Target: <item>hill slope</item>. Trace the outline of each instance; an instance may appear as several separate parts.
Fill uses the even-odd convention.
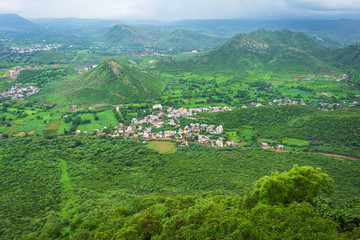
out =
[[[40,27],[34,23],[30,21],[15,14],[0,14],[0,31],[15,32],[26,32],[24,33],[40,30]]]
[[[323,63],[318,57],[326,54],[327,50],[312,40],[308,38],[305,34],[297,32],[292,32],[288,30],[276,31],[266,31],[262,29],[251,34],[239,34],[233,37],[232,39],[218,47],[204,54],[185,61],[175,63],[171,61],[163,61],[159,63],[160,70],[164,67],[168,69],[198,70],[203,71],[219,70],[224,71],[264,70],[276,72],[284,72],[288,73],[293,72],[320,71],[327,71],[330,67]]]
[[[159,40],[159,46],[165,46],[171,48],[185,50],[195,49],[200,50],[207,50],[217,46],[224,42],[228,40],[228,38],[219,36],[199,33],[183,29],[177,29],[173,31],[173,32]]]
[[[159,38],[165,35],[165,33],[159,31],[138,27],[126,25],[116,25],[109,30],[104,36],[104,40],[106,43],[119,45],[124,46],[138,46],[151,45],[155,43]]]
[[[144,101],[144,100],[158,97],[163,89],[163,83],[157,76],[140,70],[132,66],[120,63],[111,58],[109,58],[93,70],[86,74],[70,81],[59,83],[52,83],[36,98],[41,99],[46,92],[50,93],[47,97],[50,101],[62,103],[120,103]]]
[[[168,33],[161,31],[150,29],[135,26],[123,25],[116,25],[107,32],[104,36],[104,41],[109,44],[126,47],[143,46],[150,46],[160,48],[172,48],[179,51],[187,51],[195,49],[200,50],[208,50],[219,45],[229,39],[228,37],[222,37],[214,35],[200,33],[183,29],[177,29],[168,34]]]
[[[333,50],[332,53],[331,57],[329,60],[337,67],[345,69],[352,68],[355,70],[360,71],[360,44],[355,44],[344,48]]]

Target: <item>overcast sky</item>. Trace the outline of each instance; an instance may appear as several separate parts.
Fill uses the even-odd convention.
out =
[[[296,17],[305,17],[310,16],[323,17],[336,15],[340,17],[346,17],[350,14],[360,17],[360,0],[0,0],[0,13],[15,13],[28,18],[47,18],[78,17],[83,18],[144,19],[151,19],[164,21],[186,19],[251,18],[273,18]]]

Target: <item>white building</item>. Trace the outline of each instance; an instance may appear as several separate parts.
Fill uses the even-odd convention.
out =
[[[160,104],[157,104],[153,105],[153,110],[162,110],[162,105]]]

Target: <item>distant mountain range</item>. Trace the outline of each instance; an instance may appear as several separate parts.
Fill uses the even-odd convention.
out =
[[[302,32],[293,32],[289,30],[273,31],[269,31],[262,29],[258,31],[250,34],[240,34],[236,35],[230,40],[216,48],[209,51],[201,55],[182,61],[176,61],[170,58],[166,58],[158,63],[158,68],[177,71],[179,70],[220,71],[226,71],[235,72],[251,70],[258,71],[269,71],[282,73],[316,71],[328,71],[332,67],[321,60],[327,57],[330,50],[317,43]]]
[[[280,20],[257,20],[235,19],[210,19],[208,20],[186,20],[170,23],[173,28],[185,28],[195,30],[201,30],[223,36],[232,36],[238,33],[249,33],[257,30],[263,28],[270,30],[275,30],[288,29],[294,31],[302,31],[324,46],[331,47],[339,47],[359,43],[360,41],[360,20],[347,19],[327,20],[290,20],[286,19]]]
[[[104,41],[109,44],[111,44],[126,47],[156,46],[158,48],[172,48],[178,50],[187,51],[192,49],[195,50],[208,50],[228,40],[229,38],[209,34],[199,33],[193,31],[182,29],[177,29],[169,33],[162,31],[127,25],[116,25],[107,32],[104,37]]]
[[[117,24],[123,23],[118,20],[113,20],[91,19],[67,18],[46,18],[44,19],[33,19],[32,21],[42,27],[51,30],[67,34],[81,35],[86,36],[94,36],[103,35],[112,27]]]
[[[163,47],[183,48],[184,46],[188,46],[187,50],[192,48],[201,49],[209,49],[225,41],[238,33],[250,33],[262,28],[274,31],[275,30],[288,29],[292,31],[302,31],[317,42],[326,47],[335,48],[347,46],[360,42],[360,20],[347,19],[327,20],[291,20],[287,19],[279,20],[262,20],[228,19],[190,20],[185,20],[167,23],[162,23],[151,21],[136,21],[128,22],[124,20],[87,19],[69,18],[33,19],[30,21],[14,14],[0,14],[0,31],[7,31],[19,33],[24,33],[42,30],[49,30],[61,33],[84,37],[88,40],[89,36],[97,40],[103,40],[111,44],[143,46],[152,45]],[[118,25],[126,23],[129,25]]]
[[[30,33],[38,31],[42,30],[41,29],[41,27],[34,23],[30,21],[15,14],[0,14],[0,32],[4,32],[23,33]]]

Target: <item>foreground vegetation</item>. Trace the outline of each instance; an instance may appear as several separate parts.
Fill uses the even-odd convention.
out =
[[[327,239],[340,238],[350,233],[338,234],[337,231],[349,231],[359,223],[358,206],[356,200],[360,193],[358,174],[360,170],[360,162],[356,161],[307,153],[281,153],[246,149],[216,149],[192,145],[188,148],[177,148],[177,152],[160,154],[146,144],[112,138],[64,137],[52,139],[26,137],[20,138],[15,137],[0,141],[1,153],[0,169],[1,185],[0,191],[1,239],[19,238],[26,235],[26,239],[49,238],[106,239],[112,236],[127,239],[149,239],[149,236],[161,238],[192,238],[201,233],[209,237],[224,238],[229,235],[247,237],[269,237],[267,230],[274,226],[273,235],[279,238],[285,238],[299,230],[298,239],[311,233],[318,232]],[[256,190],[263,182],[256,183],[254,192],[248,191],[256,180],[273,172],[280,172],[291,169],[294,164],[319,167],[333,179],[335,192],[330,198],[322,194],[322,198],[312,198],[318,195],[316,190],[314,195],[307,195],[303,202],[290,198],[283,203],[262,201],[262,194],[257,195]],[[331,181],[325,184],[325,192],[331,193]],[[285,192],[277,190],[276,199],[281,199]],[[287,217],[291,212],[295,214],[291,218]],[[304,225],[294,226],[303,221]],[[311,227],[308,233],[304,230]]]

